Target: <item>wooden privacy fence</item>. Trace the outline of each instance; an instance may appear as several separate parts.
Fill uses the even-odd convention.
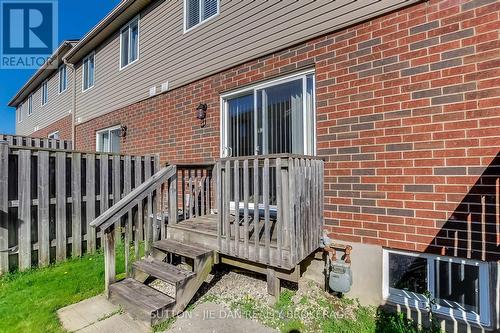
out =
[[[10,146],[28,147],[45,148],[51,149],[72,150],[72,140],[63,140],[44,138],[38,138],[28,137],[16,135],[10,135],[0,134],[0,141],[7,141]]]
[[[68,256],[77,257],[85,253],[93,253],[101,244],[101,234],[90,227],[90,222],[154,174],[159,168],[158,156],[135,157],[119,155],[9,146],[0,142],[0,273],[4,273],[17,266],[21,271],[37,265],[42,266],[65,260]],[[138,232],[139,237],[143,237],[142,227]],[[117,231],[120,235],[122,230],[118,226]]]
[[[271,155],[263,156],[221,159],[217,166],[217,198],[219,214],[218,235],[219,251],[224,254],[280,268],[292,269],[299,263],[318,248],[323,224],[323,160],[314,157],[291,155]]]

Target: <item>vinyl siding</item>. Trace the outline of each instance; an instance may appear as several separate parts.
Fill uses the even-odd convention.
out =
[[[23,135],[29,135],[34,132],[48,126],[53,123],[67,116],[70,112],[72,108],[72,96],[73,76],[71,68],[67,67],[68,83],[67,90],[59,95],[59,83],[58,70],[48,79],[48,103],[41,107],[41,96],[42,90],[40,85],[37,89],[33,91],[33,112],[31,116],[28,116],[28,98],[23,101],[22,114],[22,123],[16,123],[16,134]]]
[[[183,1],[156,1],[140,14],[139,61],[120,71],[119,30],[96,50],[96,62],[95,87],[82,93],[81,61],[77,66],[77,122],[83,122],[149,97],[149,89],[154,86],[160,91],[161,84],[168,81],[170,90],[209,75],[247,61],[367,19],[418,1],[414,0],[397,0],[389,1],[367,0],[317,0],[285,1],[273,0],[247,1],[221,0],[220,15],[185,33],[183,29]]]

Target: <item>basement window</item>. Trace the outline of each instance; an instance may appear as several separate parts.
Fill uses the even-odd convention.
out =
[[[96,133],[96,149],[98,152],[115,153],[120,153],[120,138],[121,126],[116,126],[118,127],[114,127],[101,130]]]
[[[130,22],[121,30],[120,45],[120,69],[122,69],[133,63],[137,61],[139,56],[139,17],[136,17]]]
[[[431,306],[434,312],[457,319],[481,325],[490,325],[489,285],[489,269],[487,263],[478,261],[424,254],[418,254],[388,250],[384,250],[384,298],[394,303],[424,310]],[[429,306],[426,293],[431,294],[430,298],[436,302]]]
[[[220,10],[220,4],[219,0],[184,0],[184,28],[185,32],[218,15]]]

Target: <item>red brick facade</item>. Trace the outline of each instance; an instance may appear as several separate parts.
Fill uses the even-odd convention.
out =
[[[128,133],[122,144],[122,152],[131,154],[160,153],[163,161],[178,162],[212,161],[220,155],[220,94],[233,89],[305,68],[314,67],[316,72],[317,122],[317,153],[325,158],[325,223],[339,241],[375,244],[400,249],[436,252],[480,259],[499,259],[498,181],[497,156],[500,149],[500,2],[487,0],[431,0],[338,32],[327,35],[234,68],[76,126],[77,149],[94,150],[96,130],[118,124],[127,125]],[[195,116],[195,109],[201,101],[209,105],[207,125],[203,129]]]
[[[31,134],[30,137],[47,138],[50,133],[59,132],[60,140],[72,140],[72,115],[69,115],[65,117],[42,129]]]

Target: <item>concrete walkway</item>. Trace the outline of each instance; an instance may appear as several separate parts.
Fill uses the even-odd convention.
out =
[[[119,307],[109,302],[104,296],[100,295],[69,306],[56,311],[63,327],[70,332],[89,333],[93,332],[106,333],[146,333],[150,330],[121,312]]]
[[[235,332],[252,333],[275,333],[276,331],[266,327],[255,321],[248,319],[241,318],[239,314],[229,310],[217,304],[211,303],[205,303],[198,306],[193,310],[180,315],[170,330],[165,333],[175,333],[179,332],[186,333],[231,333]]]
[[[61,309],[57,312],[60,320],[64,328],[69,332],[88,333],[149,333],[151,330],[122,312],[119,307],[112,304],[103,296],[97,296]],[[263,333],[272,333],[277,331],[268,328],[255,321],[242,318],[238,314],[228,310],[220,305],[212,303],[199,304],[194,310],[181,314],[172,327],[166,333],[182,332],[185,333],[227,333],[240,332]]]

